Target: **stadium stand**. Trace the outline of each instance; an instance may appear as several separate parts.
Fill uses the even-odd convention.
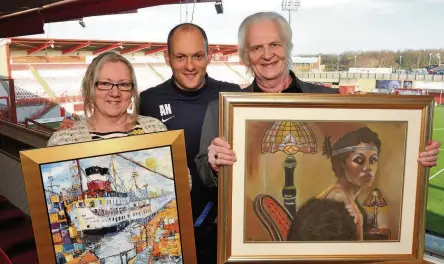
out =
[[[59,111],[51,111],[58,105],[67,109],[75,109],[74,105],[78,105],[82,103],[81,94],[81,83],[88,64],[64,63],[31,63],[27,64],[23,63],[11,64],[11,73],[14,80],[14,84],[16,97],[17,117],[18,122],[25,122],[26,119],[39,119],[60,117]],[[139,88],[139,92],[159,84],[170,78],[172,74],[170,67],[165,63],[154,62],[152,63],[133,63]],[[245,86],[251,82],[252,76],[248,75],[245,67],[236,62],[214,62],[209,65],[207,71],[213,78],[235,83]]]
[[[156,72],[158,77],[163,81],[168,79],[171,77],[172,73],[171,69],[167,64],[163,64],[158,63],[154,64],[150,64],[152,70]]]
[[[23,99],[44,98],[49,98],[51,97],[37,80],[32,71],[33,67],[38,74],[43,79],[57,99],[68,96],[80,96],[81,82],[87,65],[83,65],[67,64],[63,65],[39,64],[33,64],[32,67],[20,65],[13,65],[12,72],[16,90],[16,98],[21,104]],[[165,64],[155,63],[136,63],[134,66],[140,91],[158,85],[171,77],[172,72],[169,66]],[[214,78],[240,84],[250,83],[252,77],[246,74],[245,67],[239,64],[221,63],[211,63],[208,68],[208,74]]]
[[[213,63],[215,64],[210,64],[210,65],[207,70],[209,75],[216,79],[223,80],[229,82],[240,84],[243,83],[248,82],[248,79],[244,76],[235,70],[227,63],[219,64],[221,63]]]
[[[162,76],[160,76],[158,72],[155,70],[151,64],[134,64],[134,67],[137,80],[139,89],[139,93],[140,92],[150,87],[152,87],[162,82],[166,79]]]
[[[22,122],[27,118],[40,118],[44,119],[51,118],[51,113],[56,113],[57,118],[66,113],[72,113],[81,114],[83,107],[80,90],[81,82],[87,66],[96,55],[103,51],[115,50],[128,58],[134,65],[140,92],[163,82],[171,77],[172,71],[163,59],[166,48],[166,43],[118,41],[106,41],[55,39],[49,40],[34,38],[10,38],[5,42],[9,49],[10,60],[8,64],[11,73],[10,78],[14,80],[18,121]],[[229,82],[236,83],[244,87],[250,84],[253,77],[247,73],[245,67],[239,63],[239,59],[236,53],[236,45],[212,44],[208,46],[211,51],[212,61],[207,70],[211,77]],[[0,96],[9,96],[9,87],[0,89]],[[55,104],[59,105],[58,109]],[[56,107],[59,111],[55,111]]]

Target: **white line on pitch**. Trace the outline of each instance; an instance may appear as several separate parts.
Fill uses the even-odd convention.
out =
[[[444,171],[444,168],[442,169],[430,177],[429,180],[431,180],[432,179],[443,171]]]
[[[444,128],[435,128],[432,130],[444,130]]]

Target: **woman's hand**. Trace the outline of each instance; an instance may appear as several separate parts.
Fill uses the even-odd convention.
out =
[[[67,129],[73,127],[74,123],[80,120],[79,116],[75,114],[72,114],[71,118],[65,117],[61,123],[60,122],[58,130]]]
[[[74,125],[75,121],[71,119],[67,118],[64,118],[62,122],[59,124],[59,128],[57,129],[61,130],[70,128]]]
[[[212,140],[211,144],[208,148],[208,160],[211,166],[214,171],[219,171],[220,166],[225,165],[232,165],[233,163],[237,161],[236,155],[234,151],[230,149],[230,145],[224,139],[220,138],[216,138]]]

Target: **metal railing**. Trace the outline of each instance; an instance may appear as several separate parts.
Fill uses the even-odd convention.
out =
[[[20,157],[19,152],[23,150],[46,147],[49,139],[52,133],[48,131],[41,131],[33,129],[26,128],[25,126],[16,124],[2,120],[0,120],[0,148],[1,152],[17,159]]]
[[[29,129],[33,129],[31,126],[31,124],[35,126],[35,129],[40,130],[40,131],[51,134],[57,130],[46,125],[40,123],[32,119],[28,118],[26,118],[25,121],[25,127]]]

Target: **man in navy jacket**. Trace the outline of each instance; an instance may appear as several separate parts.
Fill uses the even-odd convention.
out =
[[[184,129],[187,155],[187,162],[192,178],[191,198],[195,230],[196,249],[199,264],[217,264],[217,226],[215,222],[217,218],[217,212],[215,204],[217,204],[217,195],[205,188],[199,178],[194,160],[199,151],[199,146],[201,131],[206,109],[210,101],[217,100],[220,92],[235,92],[241,90],[239,85],[215,80],[206,74],[206,69],[211,60],[208,49],[208,41],[204,30],[194,24],[186,23],[177,26],[170,31],[168,38],[168,51],[165,55],[165,60],[172,70],[173,75],[170,79],[155,87],[146,90],[140,94],[140,114],[157,118],[163,122],[169,130]]]

